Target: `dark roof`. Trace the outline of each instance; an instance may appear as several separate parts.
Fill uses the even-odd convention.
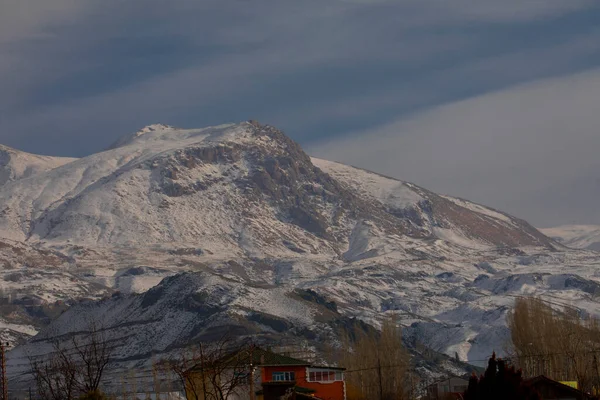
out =
[[[320,369],[325,369],[342,371],[346,371],[346,368],[329,366],[311,365],[310,366],[310,367]]]
[[[344,368],[327,366],[315,366],[306,361],[275,353],[258,347],[247,348],[230,352],[229,354],[222,358],[229,361],[232,366],[249,365],[268,367],[281,366],[301,366],[336,370],[343,371],[346,369]],[[198,370],[200,369],[199,365],[196,365],[189,370]]]
[[[246,348],[239,350],[232,351],[227,355],[220,359],[228,362],[233,367],[244,365],[265,366],[310,366],[309,362],[278,354],[256,347],[254,348]],[[201,369],[199,364],[189,369],[197,371]]]
[[[258,366],[310,366],[310,363],[308,362],[283,355],[259,348],[255,348],[247,352],[251,354],[246,355],[248,362],[252,359],[252,364]]]
[[[591,397],[580,390],[574,388],[570,386],[566,385],[542,375],[536,377],[525,380],[525,384],[526,383],[533,386],[541,383],[545,383],[552,386],[559,388],[565,392],[567,392],[577,396],[583,399],[587,399]]]
[[[256,366],[303,366],[317,368],[330,369],[343,371],[347,369],[344,368],[327,366],[320,366],[314,365],[309,362],[284,355],[276,353],[256,347],[252,350],[245,350],[245,358],[239,359],[241,358],[235,359],[248,363],[252,358],[252,364]]]

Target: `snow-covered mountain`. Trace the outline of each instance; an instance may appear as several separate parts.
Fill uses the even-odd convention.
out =
[[[573,248],[600,251],[600,226],[594,225],[567,225],[558,227],[550,228],[540,229],[541,232],[566,246]]]
[[[215,254],[227,247],[227,255],[279,256],[283,253],[298,252],[337,254],[344,252],[353,231],[370,222],[387,236],[402,235],[417,238],[451,237],[490,246],[554,245],[547,238],[523,221],[466,201],[436,195],[416,186],[337,164],[309,158],[298,145],[274,128],[247,123],[195,130],[183,130],[161,125],[153,125],[122,141],[111,150],[93,155],[33,176],[29,180],[10,182],[0,192],[0,236],[21,241],[55,243],[75,243],[86,246],[202,243],[206,251]]]
[[[33,297],[57,308],[88,299],[64,314],[23,347],[13,351],[12,366],[23,368],[23,353],[44,351],[51,339],[79,329],[79,314],[99,320],[128,348],[122,350],[129,360],[141,360],[149,354],[165,352],[222,325],[251,327],[248,332],[278,332],[313,339],[333,334],[331,321],[354,317],[376,327],[385,313],[400,313],[408,340],[463,360],[480,363],[494,350],[501,352],[507,339],[506,315],[517,295],[534,294],[552,298],[553,302],[574,304],[590,313],[600,313],[598,256],[596,252],[569,249],[541,233],[526,222],[499,211],[461,199],[436,194],[415,185],[342,164],[308,157],[300,147],[276,128],[251,121],[201,129],[180,129],[164,125],[151,125],[114,143],[108,150],[5,184],[0,190],[0,238],[16,248],[0,255],[6,266],[2,270],[3,288],[15,298]],[[31,333],[48,322],[30,323],[38,309],[20,303],[15,311],[24,318],[5,319],[7,324],[29,323]],[[331,304],[332,319],[323,318],[323,304]],[[137,328],[135,337],[125,336],[134,322]],[[297,294],[309,292],[317,296],[308,301]],[[23,262],[25,252],[34,258]]]
[[[0,146],[0,186],[13,181],[30,177],[39,173],[51,170],[60,166],[76,160],[71,158],[53,157],[35,155],[23,152],[1,145]]]
[[[121,369],[132,370],[143,376],[152,369],[150,354],[154,361],[176,358],[181,350],[193,343],[217,340],[229,334],[252,337],[255,343],[265,346],[297,344],[310,351],[320,344],[331,343],[343,335],[355,335],[368,332],[374,328],[357,319],[345,316],[337,310],[337,305],[309,289],[301,289],[286,285],[266,286],[228,279],[214,274],[199,272],[180,274],[167,278],[155,287],[142,294],[116,295],[100,302],[79,304],[69,309],[26,345],[18,347],[10,353],[10,363],[13,376],[12,388],[26,387],[29,358],[42,357],[52,351],[52,342],[57,338],[67,337],[74,332],[84,341],[89,331],[90,315],[101,315],[104,338],[110,342],[115,354],[109,371],[105,376],[104,388],[121,390],[120,382],[115,379]],[[467,365],[433,351],[422,352],[412,348],[416,366],[430,374],[455,374],[473,370]],[[150,385],[149,379],[140,379],[139,386]]]

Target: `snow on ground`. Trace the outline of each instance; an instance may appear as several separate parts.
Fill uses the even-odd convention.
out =
[[[311,158],[313,164],[336,179],[349,185],[355,189],[360,190],[362,195],[372,197],[376,199],[382,203],[391,207],[401,209],[414,206],[423,199],[420,195],[413,190],[404,182],[368,171],[334,162],[329,161],[316,158]]]
[[[37,334],[38,330],[32,326],[19,324],[15,324],[7,322],[0,318],[0,329],[4,329],[9,330],[16,332],[22,333],[26,335],[33,336]]]
[[[559,227],[540,229],[541,232],[550,237],[554,238],[564,245],[572,248],[585,249],[600,251],[600,226],[594,225],[568,225]]]
[[[433,230],[436,237],[451,243],[457,245],[467,248],[474,249],[479,249],[483,250],[488,249],[492,246],[486,245],[479,241],[467,238],[460,230],[435,227]]]

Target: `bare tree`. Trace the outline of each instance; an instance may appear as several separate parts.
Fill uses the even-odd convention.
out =
[[[181,353],[177,359],[167,362],[171,370],[179,378],[185,389],[188,399],[201,400],[225,400],[240,390],[251,390],[250,380],[253,376],[252,372],[254,356],[254,346],[249,344],[237,345],[226,336],[215,342],[206,344],[202,343],[187,349]]]
[[[580,389],[589,391],[593,388],[600,388],[598,365],[596,356],[600,351],[600,326],[598,320],[594,318],[581,316],[577,309],[566,307],[557,307],[538,298],[517,298],[513,312],[509,315],[508,319],[513,347],[514,358],[525,374],[530,376],[545,375],[553,379],[563,381],[577,381]]]
[[[89,393],[98,393],[103,374],[111,359],[112,350],[101,329],[93,322],[83,338],[73,335],[67,347],[58,340],[53,343],[53,351],[44,357],[30,357],[31,370],[40,396],[45,400],[70,400]]]
[[[82,341],[73,335],[71,342],[76,355],[72,359],[75,365],[83,368],[77,376],[77,387],[85,393],[96,392],[99,388],[103,374],[111,359],[112,348],[107,341],[103,330],[99,329],[95,322],[90,325],[89,332]]]
[[[357,400],[371,399],[390,400],[400,400],[409,398],[411,385],[410,378],[410,356],[403,344],[401,330],[396,316],[392,315],[383,322],[380,334],[361,334],[353,341],[348,338],[344,339],[341,351],[340,363],[350,371],[346,375],[348,399]]]
[[[53,352],[44,360],[37,360],[30,357],[31,368],[38,392],[39,396],[44,400],[70,400],[75,398],[76,388],[76,379],[77,371],[66,352],[59,342],[53,343]]]

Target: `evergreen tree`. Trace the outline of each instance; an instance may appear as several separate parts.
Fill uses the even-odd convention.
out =
[[[479,378],[475,375],[470,378],[468,388],[464,396],[464,400],[542,400],[537,392],[523,382],[521,371],[515,370],[514,366],[508,367],[504,360],[496,359],[495,352],[488,362],[488,366],[483,376]]]

